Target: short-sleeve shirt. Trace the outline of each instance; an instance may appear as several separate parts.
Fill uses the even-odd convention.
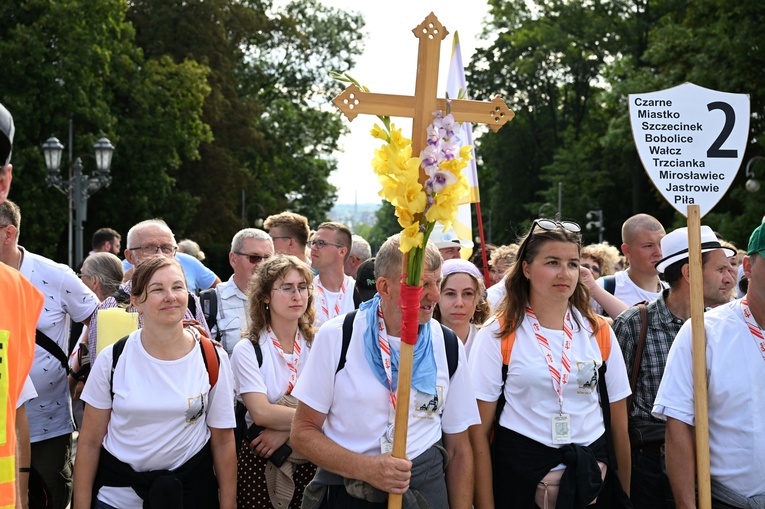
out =
[[[311,356],[293,392],[300,402],[327,416],[322,430],[327,437],[349,450],[370,456],[381,454],[381,439],[386,432],[390,415],[389,388],[381,383],[373,373],[365,356],[363,335],[366,325],[365,313],[360,312],[356,315],[344,368],[335,374],[339,362],[342,343],[342,326],[344,317],[337,317],[327,322],[321,327],[313,344]],[[407,458],[414,459],[440,440],[442,433],[453,434],[465,431],[469,426],[480,423],[476,402],[468,374],[467,358],[462,343],[458,340],[459,354],[457,369],[450,380],[442,330],[437,321],[430,320],[431,337],[426,339],[432,341],[437,370],[436,395],[426,395],[411,388],[407,448]],[[400,349],[400,338],[388,336],[391,349]]]
[[[523,435],[549,447],[561,447],[552,443],[551,418],[560,412],[558,400],[544,354],[528,320],[524,320],[523,324],[517,329],[504,389],[506,402],[499,420],[500,425]],[[598,368],[604,362],[590,323],[574,310],[572,347],[569,356],[571,363],[570,379],[563,392],[563,413],[569,413],[572,442],[581,445],[589,445],[606,432],[597,388]],[[497,337],[500,327],[496,318],[479,331],[472,347],[469,362],[473,386],[477,399],[489,402],[497,401],[502,387],[502,366],[501,339]],[[611,349],[607,364],[606,384],[610,403],[629,397],[630,389],[622,354],[611,330]],[[542,333],[550,343],[554,366],[559,368],[564,338],[564,331],[542,328]]]
[[[76,322],[82,322],[91,317],[98,305],[97,297],[77,276],[68,266],[54,262],[37,254],[25,251],[20,270],[44,296],[43,310],[37,324],[37,329],[53,340],[61,349],[64,354],[68,353],[70,319]],[[63,368],[60,361],[45,349],[38,345],[35,350],[35,359],[30,375],[38,393],[37,397],[28,401],[26,405],[30,431],[30,439],[33,443],[71,433],[74,429],[67,372]]]
[[[178,468],[201,450],[210,438],[209,427],[225,429],[235,427],[233,403],[234,392],[232,371],[227,357],[219,347],[220,369],[216,387],[210,388],[208,372],[199,346],[195,345],[188,354],[178,360],[160,360],[150,355],[141,344],[142,328],[130,334],[114,371],[113,380],[114,399],[110,392],[113,346],[106,347],[96,361],[80,398],[95,408],[104,410],[112,409],[103,445],[107,451],[139,472]],[[142,500],[129,488],[103,487],[99,493],[99,499],[115,507],[142,507]]]
[[[235,381],[238,401],[242,401],[241,394],[252,393],[261,393],[266,395],[269,402],[274,404],[287,392],[289,383],[290,371],[285,360],[280,354],[269,338],[267,332],[263,331],[258,337],[263,359],[259,366],[253,343],[248,339],[241,341],[235,346],[231,359],[231,363]],[[297,372],[298,380],[304,371],[311,351],[301,334],[299,341],[301,352],[298,359]],[[248,412],[246,416],[247,423],[251,426],[252,422]],[[294,354],[286,354],[291,362],[294,362]]]
[[[739,300],[706,311],[704,318],[706,341],[710,470],[712,479],[741,495],[747,497],[765,493],[765,437],[762,432],[765,415],[765,394],[760,388],[765,387],[765,361],[744,320]],[[681,328],[670,350],[663,378],[660,385],[653,409],[654,416],[663,419],[670,417],[694,427],[695,421],[691,322],[689,319]]]
[[[629,271],[625,270],[617,272],[613,275],[615,282],[614,296],[618,298],[629,307],[644,302],[652,302],[661,295],[661,291],[668,286],[656,279],[657,285],[657,291],[648,291],[641,288],[635,284],[629,276]],[[594,313],[603,314],[605,310],[592,298],[591,303]],[[606,280],[602,277],[595,280],[599,286],[604,287]],[[658,289],[660,284],[661,290]]]

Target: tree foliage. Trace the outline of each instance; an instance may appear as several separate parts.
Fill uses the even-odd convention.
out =
[[[669,229],[681,225],[685,220],[666,203],[648,179],[635,150],[629,123],[627,96],[631,93],[664,89],[687,81],[718,90],[750,94],[752,101],[752,142],[743,161],[763,151],[763,88],[765,81],[760,75],[765,39],[760,29],[765,13],[752,3],[731,4],[722,0],[681,1],[661,0],[572,2],[567,0],[550,0],[533,2],[490,0],[491,12],[485,35],[492,43],[474,57],[469,70],[473,91],[481,99],[503,94],[517,114],[512,123],[495,134],[489,133],[480,138],[478,152],[483,162],[480,175],[485,212],[491,208],[494,242],[512,242],[519,228],[529,224],[546,202],[557,208],[558,182],[563,186],[562,215],[585,224],[587,211],[604,209],[606,238],[618,246],[622,221],[636,212],[651,212]],[[743,192],[743,174],[704,222],[741,245],[762,214],[761,199]],[[597,232],[585,232],[585,240],[596,241]]]
[[[327,77],[326,69],[348,70],[359,49],[363,19],[312,1],[296,1],[277,8],[272,1],[246,0],[10,0],[0,4],[0,63],[6,71],[0,83],[0,99],[15,115],[17,131],[13,162],[16,176],[12,197],[23,209],[22,245],[58,260],[66,259],[67,198],[45,184],[46,173],[39,145],[52,134],[70,146],[67,135],[70,119],[73,127],[73,156],[92,153],[92,144],[104,134],[116,145],[112,168],[113,184],[90,197],[85,239],[98,227],[110,226],[125,234],[130,226],[149,217],[163,217],[179,237],[190,236],[210,247],[226,244],[244,223],[287,209],[305,214],[314,224],[325,219],[337,192],[326,180],[336,164],[332,156],[343,128],[339,113],[323,106],[339,88]],[[84,157],[86,173],[94,169],[91,161]]]

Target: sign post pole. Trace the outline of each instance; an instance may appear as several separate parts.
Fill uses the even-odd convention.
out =
[[[727,191],[740,167],[748,138],[750,109],[748,95],[719,92],[687,83],[661,91],[629,95],[630,116],[634,140],[643,165],[652,181],[664,198],[680,213],[686,216],[688,226],[693,370],[697,495],[699,509],[711,509],[711,489],[708,402],[701,246],[701,217],[711,210]]]

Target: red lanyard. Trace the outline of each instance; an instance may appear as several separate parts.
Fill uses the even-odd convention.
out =
[[[344,276],[343,282],[342,282],[338,298],[333,309],[335,315],[330,316],[325,294],[325,290],[321,284],[320,279],[317,279],[317,283],[316,288],[319,295],[320,309],[327,320],[341,314],[341,304],[346,292],[347,288],[346,282],[347,276]]]
[[[377,312],[378,322],[378,343],[382,361],[386,374],[388,380],[391,406],[395,411],[397,402],[396,395],[393,390],[391,357],[390,350],[390,345],[387,337],[387,333],[381,308],[378,306]]]
[[[571,362],[569,356],[573,339],[571,320],[571,312],[567,311],[564,321],[563,331],[566,337],[564,341],[561,356],[561,366],[560,370],[555,367],[553,361],[553,357],[550,344],[546,337],[542,333],[542,329],[531,307],[526,306],[526,317],[530,322],[548,366],[548,369],[551,375],[553,387],[557,395],[561,414],[563,406],[563,391],[569,380],[571,369]]]
[[[285,362],[290,371],[290,375],[286,394],[289,395],[294,387],[297,379],[297,371],[300,355],[302,350],[299,341],[301,336],[299,327],[295,339],[294,338],[292,361],[287,360],[285,353],[279,341],[271,329],[267,326],[267,333],[277,351]]]
[[[746,298],[740,300],[744,319],[753,338],[758,345],[758,348],[764,360],[765,360],[765,336],[762,329],[756,322],[748,305]]]

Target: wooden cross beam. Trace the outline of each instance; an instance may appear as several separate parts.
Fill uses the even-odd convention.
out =
[[[332,101],[345,115],[351,121],[359,114],[366,114],[413,118],[412,141],[412,155],[417,157],[424,148],[427,141],[427,128],[433,120],[433,112],[437,110],[446,111],[446,99],[437,99],[438,73],[441,41],[450,33],[438,20],[432,11],[412,32],[419,40],[415,96],[405,96],[365,92],[355,85],[350,85]],[[491,102],[451,99],[451,113],[457,122],[487,123],[494,133],[514,117],[514,112],[509,109],[502,98],[496,96]],[[420,180],[424,182],[424,172],[420,170]]]
[[[365,92],[355,85],[351,85],[332,101],[351,121],[359,114],[371,114],[379,116],[413,117],[412,142],[412,155],[417,158],[427,143],[427,128],[432,122],[435,110],[446,111],[446,100],[437,98],[438,72],[441,41],[449,33],[432,12],[412,31],[419,40],[418,51],[418,63],[414,96],[406,96],[379,94]],[[396,412],[392,456],[402,459],[406,456],[408,417],[413,356],[413,346],[402,341],[400,354]],[[452,100],[450,112],[458,122],[488,123],[495,132],[513,118],[514,114],[498,96],[491,103],[463,100]],[[388,509],[401,509],[402,495],[389,494]],[[408,252],[402,259],[402,275],[407,270]],[[418,179],[424,184],[427,177],[421,166]]]

